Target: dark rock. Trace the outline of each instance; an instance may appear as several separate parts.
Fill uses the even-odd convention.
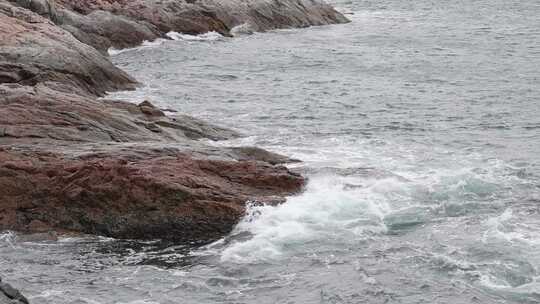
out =
[[[174,109],[166,108],[162,108],[164,109],[159,109],[163,112],[178,113],[178,111]]]
[[[108,11],[96,10],[87,15],[82,15],[76,12],[60,7],[57,11],[56,5],[54,0],[10,0],[15,4],[34,12],[52,21],[72,34],[80,41],[93,47],[105,54],[109,48],[125,48],[139,44],[146,40],[154,40],[161,35],[154,26],[148,23],[135,21],[124,16],[116,15]]]
[[[162,130],[157,124],[153,123],[149,123],[145,124],[145,127],[149,130],[155,133],[161,133],[162,131]]]
[[[88,15],[81,15],[70,10],[62,9],[59,13],[57,23],[64,29],[71,33],[82,42],[95,48],[104,54],[106,54],[109,48],[121,49],[135,46],[140,44],[144,41],[151,41],[163,36],[153,25],[143,21],[136,21],[124,16],[115,15],[111,12],[98,10],[93,12]]]
[[[6,303],[7,304],[29,304],[29,302],[18,290],[14,288],[9,284],[6,283],[2,281],[2,278],[0,278],[0,303],[2,304]]]
[[[0,83],[16,83],[33,86],[39,83],[47,83],[51,87],[55,86],[60,90],[71,92],[77,91],[83,94],[102,95],[107,91],[135,88],[136,81],[112,64],[108,59],[91,47],[82,43],[67,32],[56,26],[48,20],[28,10],[13,5],[4,1],[0,1]]]
[[[165,114],[161,110],[157,108],[152,104],[148,101],[144,101],[138,105],[142,113],[149,116],[160,117],[165,116]]]
[[[13,1],[18,5],[25,8],[30,10],[44,17],[53,21],[57,20],[57,13],[55,4],[53,0],[17,0]]]

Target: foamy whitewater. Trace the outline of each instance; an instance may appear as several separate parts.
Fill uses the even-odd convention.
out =
[[[111,52],[113,61],[147,86],[133,92],[118,92],[109,97],[136,101],[148,99],[165,108],[171,108],[242,132],[246,137],[214,145],[257,145],[304,161],[290,167],[310,178],[305,192],[276,207],[250,205],[245,217],[228,237],[203,247],[97,238],[70,238],[55,242],[22,243],[13,232],[0,235],[0,274],[25,291],[33,303],[128,303],[133,304],[212,303],[540,303],[540,17],[539,1],[506,1],[498,0],[458,1],[338,0],[334,4],[352,20],[351,24],[252,34],[243,25],[237,38],[227,38],[213,32],[195,37],[171,32],[166,39],[150,42],[136,48]]]

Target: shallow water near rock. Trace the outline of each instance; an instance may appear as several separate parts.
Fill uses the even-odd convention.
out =
[[[115,93],[112,97],[140,101],[148,99],[162,107],[176,110],[240,131],[248,136],[234,141],[214,143],[221,145],[256,145],[305,161],[290,166],[311,178],[305,192],[277,207],[253,205],[231,235],[207,246],[124,241],[102,238],[64,238],[58,241],[24,242],[11,233],[0,234],[0,274],[26,293],[32,303],[390,303],[540,303],[540,70],[540,5],[535,1],[338,1],[333,3],[352,20],[351,24],[279,31],[228,38],[209,35],[192,39],[177,34],[177,41],[163,41],[114,54],[113,61],[147,86],[136,91]]]

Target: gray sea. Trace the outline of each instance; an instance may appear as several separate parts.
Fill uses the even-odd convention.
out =
[[[57,304],[282,303],[540,303],[540,2],[536,0],[337,0],[332,3],[352,20],[350,24],[274,31],[228,38],[212,33],[194,37],[171,32],[174,41],[155,41],[134,49],[111,52],[114,62],[146,85],[137,91],[115,93],[109,97],[140,101],[148,99],[165,108],[170,108],[243,132],[243,138],[214,145],[257,145],[304,161],[291,167],[310,178],[305,192],[277,207],[252,205],[232,234],[217,242],[206,246],[173,246],[156,241],[143,243],[102,238],[64,238],[57,242],[20,242],[13,233],[0,234],[0,274],[25,292],[33,303]]]

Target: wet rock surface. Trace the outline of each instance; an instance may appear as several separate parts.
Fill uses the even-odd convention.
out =
[[[29,302],[19,291],[9,284],[3,281],[1,277],[0,278],[0,304],[28,304]]]

